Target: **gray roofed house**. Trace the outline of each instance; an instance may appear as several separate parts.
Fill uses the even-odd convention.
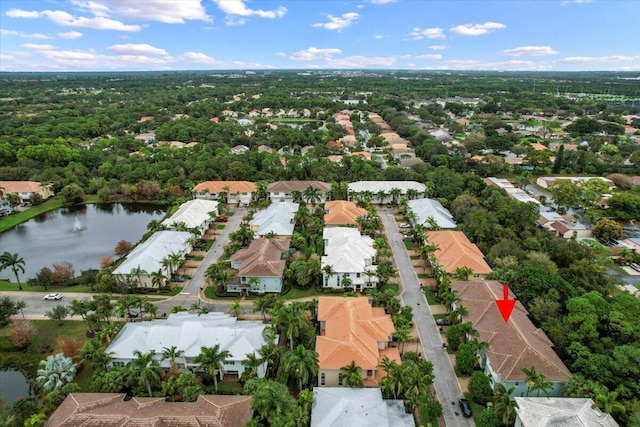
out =
[[[159,271],[168,277],[169,273],[168,269],[162,265],[163,258],[173,253],[178,253],[185,257],[192,249],[188,242],[192,235],[188,232],[172,231],[167,230],[154,233],[145,241],[137,246],[127,255],[125,259],[112,273],[119,280],[126,280],[131,279],[139,281],[140,287],[154,287],[150,274]],[[137,274],[141,272],[145,274]]]
[[[311,413],[311,427],[415,427],[413,415],[405,412],[403,400],[383,400],[380,388],[315,387],[313,391],[314,398]]]
[[[416,190],[419,194],[423,194],[427,188],[424,184],[414,181],[356,181],[358,182],[349,183],[348,186],[349,200],[353,200],[356,195],[360,195],[365,192],[370,192],[373,196],[373,202],[382,204],[392,202],[393,198],[391,195],[391,191],[395,189],[400,190],[400,195],[406,195],[408,190]],[[386,193],[386,197],[381,200],[376,196],[380,192]]]
[[[378,280],[374,263],[377,250],[373,248],[373,240],[368,236],[362,236],[357,228],[345,227],[326,228],[322,231],[325,245],[325,255],[321,257],[321,266],[323,273],[323,287],[327,287],[339,289],[345,287],[345,278],[349,279],[352,284],[346,286],[353,287],[357,292],[367,288],[375,288]],[[331,267],[333,274],[327,274],[324,269],[327,265]]]
[[[618,427],[619,425],[610,415],[602,412],[598,409],[592,407],[594,401],[588,398],[545,398],[523,397],[515,397],[515,401],[517,402],[515,427]]]
[[[456,227],[457,225],[450,212],[438,201],[433,199],[424,198],[422,199],[409,200],[408,203],[409,208],[416,216],[415,223],[422,224],[428,228],[431,228],[430,219],[431,217],[440,229],[451,229]]]
[[[298,210],[300,204],[287,202],[272,203],[267,209],[255,213],[253,218],[249,223],[250,227],[256,234],[256,236],[261,238],[272,232],[279,237],[289,237],[293,234],[295,214]]]
[[[269,194],[269,199],[273,202],[284,202],[282,201],[293,202],[293,197],[292,192],[296,191],[303,193],[309,186],[319,191],[319,199],[316,203],[324,203],[331,188],[331,185],[322,181],[277,181],[268,185],[267,190]]]
[[[192,360],[201,353],[201,347],[212,347],[219,343],[221,351],[228,350],[231,354],[224,362],[224,369],[221,375],[225,373],[241,375],[245,371],[242,362],[248,354],[258,351],[261,346],[267,343],[263,333],[266,325],[260,321],[238,320],[229,314],[217,312],[202,314],[179,312],[171,315],[166,319],[159,319],[148,322],[127,323],[105,351],[113,357],[110,363],[113,366],[124,366],[135,358],[134,351],[138,350],[143,353],[154,351],[162,367],[169,368],[169,360],[160,361],[163,348],[176,347],[184,352],[176,361],[176,366],[181,369],[198,367]],[[267,363],[263,363],[258,370],[258,377],[264,377]]]

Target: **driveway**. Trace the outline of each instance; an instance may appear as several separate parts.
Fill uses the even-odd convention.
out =
[[[229,234],[237,229],[247,212],[247,208],[239,208],[234,210],[234,215],[230,217],[221,234],[217,236],[215,242],[202,260],[190,279],[186,282],[181,293],[174,297],[157,303],[158,314],[169,313],[172,307],[179,305],[187,309],[193,304],[200,302],[200,290],[205,284],[205,274],[208,267],[212,264],[218,261],[229,241]],[[209,308],[215,311],[226,311],[228,304],[208,304]]]
[[[388,210],[380,209],[380,214],[398,270],[402,286],[401,297],[403,304],[413,307],[413,317],[421,342],[425,358],[433,363],[433,371],[435,375],[434,384],[438,398],[443,408],[445,422],[448,427],[474,427],[475,425],[472,419],[463,418],[459,411],[458,401],[463,395],[447,354],[442,345],[443,343],[437,326],[423,293],[420,289],[418,278],[404,244],[392,212]]]

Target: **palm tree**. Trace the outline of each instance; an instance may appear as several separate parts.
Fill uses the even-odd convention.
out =
[[[618,396],[618,392],[614,391],[607,393],[603,392],[596,395],[595,400],[593,407],[597,407],[601,409],[604,413],[610,414],[613,412],[625,413],[626,409],[624,405],[617,401]]]
[[[260,366],[264,363],[264,359],[256,355],[254,351],[251,353],[246,355],[246,358],[241,362],[244,367],[244,370],[240,378],[242,382],[246,382],[248,380],[258,378],[258,370]]]
[[[346,274],[343,274],[341,282],[341,287],[346,288],[352,288],[353,283],[351,278],[350,275]]]
[[[162,347],[162,353],[161,360],[170,360],[170,369],[173,370],[175,369],[176,359],[180,357],[184,352],[184,350],[178,350],[176,346],[168,347]]]
[[[549,381],[546,381],[546,377],[542,374],[539,374],[536,379],[532,387],[531,386],[531,391],[536,391],[536,397],[539,397],[541,390],[545,395],[548,398],[550,394],[550,390],[553,389],[553,383]]]
[[[177,252],[175,252],[168,255],[168,256],[173,267],[173,268],[177,269],[181,264],[183,260],[183,255]]]
[[[323,286],[324,288],[332,276],[336,274],[335,270],[333,269],[332,265],[328,264],[326,264],[322,269],[323,274],[325,277],[325,283],[324,281]]]
[[[473,271],[470,267],[464,266],[465,267],[460,267],[456,268],[453,278],[456,280],[466,281],[473,272]]]
[[[152,391],[152,387],[160,383],[162,371],[158,361],[155,356],[155,351],[153,350],[147,353],[143,353],[136,349],[133,354],[136,356],[128,365],[132,376],[137,377],[140,385],[145,386],[150,397],[153,397]]]
[[[313,378],[318,375],[319,367],[318,353],[300,344],[293,350],[286,353],[283,360],[284,364],[283,367],[284,371],[296,378],[298,382],[298,389],[302,390],[303,387],[310,383]]]
[[[234,317],[238,318],[242,310],[242,306],[239,300],[229,305],[228,312],[234,316]]]
[[[312,206],[312,213],[316,205],[319,202],[321,198],[321,194],[320,190],[309,185],[303,192],[303,196],[306,202],[306,203],[310,203]]]
[[[400,367],[395,360],[392,360],[385,356],[378,366],[384,370],[386,374],[381,380],[382,391],[388,396],[393,396],[393,399],[397,399],[398,394],[401,393],[403,386],[403,382],[400,373]]]
[[[515,410],[519,406],[511,396],[511,394],[515,391],[515,387],[512,387],[507,390],[502,383],[497,383],[494,388],[494,412],[497,418],[506,426],[510,425],[513,423],[515,416]]]
[[[308,325],[302,313],[301,306],[297,303],[293,303],[286,306],[281,306],[276,312],[274,318],[274,322],[285,336],[289,339],[289,346],[290,350],[293,350],[293,338],[299,336],[301,331]]]
[[[401,191],[399,188],[393,188],[390,190],[390,194],[392,198],[392,204],[397,207],[399,198],[402,192]]]
[[[383,203],[385,198],[387,195],[385,191],[381,189],[376,194],[376,196],[379,202],[379,204],[381,204]]]
[[[112,357],[110,353],[106,353],[106,346],[96,339],[88,339],[83,345],[80,350],[81,357],[82,362],[90,363],[92,366],[94,371],[105,369]]]
[[[466,316],[469,312],[467,307],[461,304],[458,304],[455,309],[451,311],[449,320],[450,320],[452,324],[459,323],[462,321],[462,316]]]
[[[459,325],[458,326],[462,339],[464,343],[467,343],[468,337],[477,337],[479,336],[479,332],[473,326],[471,322],[466,322]]]
[[[52,355],[43,360],[39,363],[42,368],[38,370],[36,380],[41,383],[44,390],[47,391],[58,390],[63,387],[67,383],[73,381],[77,370],[77,364],[74,364],[70,357],[65,357],[63,353],[57,353],[59,354]]]
[[[0,257],[0,271],[10,267],[15,276],[19,286],[19,290],[22,290],[20,279],[18,273],[20,272],[24,274],[25,270],[24,268],[25,264],[25,260],[16,253],[12,253],[5,251]]]
[[[208,375],[214,379],[214,385],[216,392],[218,391],[217,378],[219,371],[224,370],[223,361],[232,354],[227,350],[220,351],[220,344],[217,344],[212,347],[201,347],[201,351],[199,355],[195,357],[193,361],[198,364],[198,368],[204,371]]]
[[[343,379],[348,387],[356,388],[357,387],[364,387],[364,381],[363,377],[361,373],[361,368],[352,360],[350,364],[343,366],[340,370],[341,373],[343,373]]]
[[[418,190],[412,188],[407,190],[406,195],[407,199],[412,200],[418,198],[419,192]]]
[[[165,230],[167,228],[159,221],[154,219],[150,221],[147,225],[147,230],[153,233],[154,233],[161,230]]]
[[[166,278],[160,269],[158,271],[154,272],[151,273],[151,282],[153,286],[160,287],[164,286],[166,279]]]
[[[536,369],[533,365],[529,368],[521,368],[521,370],[526,376],[525,382],[527,386],[527,390],[526,397],[528,397],[531,389],[536,383],[537,379],[540,374],[538,374]]]

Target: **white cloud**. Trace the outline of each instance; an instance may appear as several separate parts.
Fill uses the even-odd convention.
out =
[[[421,55],[413,55],[415,56],[408,55],[406,56],[412,59],[429,60],[438,60],[442,59],[442,55],[440,54],[425,54]]]
[[[186,62],[206,64],[212,64],[216,62],[215,58],[199,52],[186,52],[179,56],[178,59]]]
[[[278,52],[276,55],[279,57],[286,57],[286,53],[284,52]]]
[[[148,44],[118,44],[107,47],[107,49],[119,54],[128,55],[169,55],[164,49],[154,47]]]
[[[498,29],[502,29],[506,28],[506,25],[500,23],[492,22],[486,22],[483,24],[465,24],[456,26],[449,29],[449,31],[455,34],[462,36],[476,36],[483,35]]]
[[[468,70],[493,70],[497,71],[502,70],[546,70],[551,68],[545,64],[538,63],[533,61],[519,60],[515,60],[492,62],[483,62],[476,60],[448,60],[443,67],[439,67],[445,69]]]
[[[43,39],[54,39],[54,37],[45,34],[37,33],[32,33],[30,34],[19,31],[13,30],[0,29],[0,36],[15,36],[24,38]]]
[[[201,3],[202,0],[182,0],[173,2],[164,0],[146,0],[139,2],[116,0],[94,0],[90,1],[76,0],[72,0],[72,4],[84,12],[87,11],[98,17],[107,17],[116,15],[127,19],[149,21],[154,21],[172,24],[184,24],[186,20],[195,20],[210,21],[213,19],[207,15],[205,9]]]
[[[279,18],[285,15],[287,11],[286,7],[280,6],[273,10],[251,9],[246,6],[244,0],[213,0],[218,6],[221,11],[228,15],[251,16],[255,16],[272,19]]]
[[[360,15],[355,12],[351,12],[340,15],[340,16],[328,15],[328,22],[324,23],[316,23],[311,25],[314,27],[319,27],[324,28],[328,30],[335,30],[340,31],[345,28],[351,25],[358,20]]]
[[[5,14],[9,17],[16,18],[28,18],[32,19],[41,17],[38,11],[27,11],[13,8],[13,9],[8,10]]]
[[[384,37],[383,35],[375,35],[374,38],[378,40],[381,39],[385,38]]]
[[[81,27],[99,30],[110,30],[130,32],[140,31],[141,27],[138,25],[127,25],[120,21],[101,16],[98,16],[90,18],[81,16],[76,17],[65,11],[59,11],[45,10],[39,13],[46,17],[60,26]]]
[[[439,51],[446,50],[447,48],[447,46],[443,45],[433,45],[428,48],[432,50]]]
[[[238,26],[243,25],[246,23],[246,19],[230,15],[226,15],[228,16],[225,16],[225,24],[229,26]]]
[[[422,29],[418,27],[414,27],[410,34],[413,40],[421,40],[425,38],[432,39],[442,39],[446,38],[442,28],[438,28],[438,27]]]
[[[29,49],[38,50],[54,50],[55,46],[48,44],[36,44],[28,43],[26,44],[22,44],[21,47]]]
[[[565,63],[604,63],[609,62],[630,61],[636,58],[629,56],[613,55],[615,56],[590,57],[579,56],[577,57],[568,57],[558,60],[558,62]]]
[[[503,49],[502,54],[508,56],[546,56],[560,53],[549,46],[523,46],[516,48],[504,50]]]
[[[329,60],[333,55],[342,53],[341,49],[333,48],[323,48],[309,47],[308,49],[302,50],[295,52],[289,56],[289,59],[300,61],[308,61],[312,60],[321,59]]]
[[[395,56],[385,57],[350,56],[350,57],[341,58],[337,59],[333,58],[327,61],[327,66],[333,68],[357,68],[380,67],[390,67],[395,63],[397,58]]]
[[[73,31],[57,33],[58,37],[66,39],[74,39],[81,38],[83,34],[81,32],[75,31],[71,30]]]

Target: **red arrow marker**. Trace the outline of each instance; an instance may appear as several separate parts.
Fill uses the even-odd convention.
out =
[[[509,288],[505,283],[503,286],[503,300],[495,300],[498,307],[505,322],[508,322],[510,316],[516,303],[516,300],[509,300],[508,297]]]

